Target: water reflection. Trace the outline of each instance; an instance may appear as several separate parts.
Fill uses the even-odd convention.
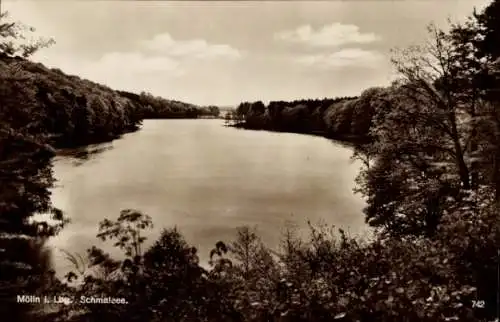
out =
[[[95,144],[91,145],[77,148],[69,149],[62,149],[57,152],[56,158],[63,158],[71,161],[73,166],[77,167],[82,165],[88,161],[96,157],[97,155],[109,150],[113,149],[113,142],[108,142],[106,143]]]

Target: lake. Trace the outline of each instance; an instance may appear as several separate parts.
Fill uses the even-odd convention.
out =
[[[116,219],[122,209],[138,209],[151,216],[155,226],[149,235],[148,243],[153,242],[162,228],[177,226],[188,242],[199,249],[202,263],[206,263],[210,249],[218,240],[229,241],[234,238],[236,227],[244,225],[256,226],[259,234],[266,243],[273,247],[278,246],[284,227],[294,224],[301,229],[307,228],[307,221],[314,223],[323,222],[344,229],[354,235],[364,235],[367,231],[362,212],[365,203],[360,196],[353,193],[354,179],[361,165],[350,160],[352,151],[348,148],[324,138],[297,134],[242,130],[223,126],[223,120],[147,120],[140,131],[128,134],[112,142],[64,152],[54,159],[54,172],[58,182],[52,198],[55,205],[65,211],[72,222],[49,243],[55,247],[55,266],[60,275],[72,267],[57,250],[62,249],[83,254],[92,245],[103,245],[95,238],[99,221],[105,218]],[[117,253],[112,247],[104,246],[105,250]]]

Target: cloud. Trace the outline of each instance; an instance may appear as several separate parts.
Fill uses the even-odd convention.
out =
[[[205,40],[201,39],[185,40],[174,40],[171,35],[167,33],[157,35],[151,39],[142,42],[142,45],[148,50],[154,53],[161,54],[185,60],[188,59],[201,59],[201,60],[218,58],[235,59],[241,58],[242,54],[240,51],[226,44],[210,44]]]
[[[372,67],[376,68],[384,58],[380,53],[372,51],[355,48],[346,48],[332,53],[308,55],[304,55],[294,58],[295,62],[305,66],[324,69],[337,69],[347,67]]]
[[[206,41],[201,39],[185,40],[179,41],[174,39],[167,33],[157,35],[150,39],[138,42],[139,48],[134,51],[106,53],[98,60],[81,67],[83,73],[90,74],[85,71],[93,71],[98,75],[102,76],[107,75],[134,75],[138,76],[145,75],[163,74],[172,77],[184,75],[188,69],[196,68],[194,63],[198,62],[202,63],[208,60],[213,61],[218,60],[224,62],[231,60],[237,60],[243,56],[240,51],[228,45],[222,44],[211,44]]]
[[[147,56],[139,52],[113,52],[104,54],[98,61],[87,63],[82,69],[87,69],[97,71],[101,73],[119,73],[124,72],[136,74],[144,73],[145,74],[157,72],[173,72],[178,71],[180,64],[179,62],[167,56]]]
[[[324,26],[315,31],[310,25],[303,25],[294,30],[282,31],[275,34],[275,38],[284,41],[295,43],[299,43],[308,45],[312,47],[337,47],[342,45],[355,43],[360,44],[371,43],[380,40],[379,36],[373,33],[361,33],[358,26],[354,25],[337,23]]]
[[[74,74],[119,88],[130,88],[130,84],[139,81],[159,79],[170,79],[185,75],[188,71],[197,69],[203,66],[222,67],[229,61],[234,61],[242,58],[242,53],[229,45],[221,44],[211,44],[202,39],[184,40],[174,40],[167,32],[146,40],[138,41],[136,47],[126,51],[119,51],[104,53],[96,59],[78,59],[72,54],[68,52],[59,52],[56,46],[35,54],[34,59],[52,67],[57,67],[70,74]],[[208,60],[212,64],[205,64]]]
[[[58,68],[69,74],[75,74],[94,81],[108,83],[112,81],[113,85],[118,80],[121,82],[125,80],[144,76],[165,75],[171,77],[175,77],[183,75],[185,71],[182,67],[180,62],[167,56],[148,56],[138,51],[105,53],[97,60],[77,58],[72,53],[60,52],[51,48],[37,53],[33,56],[33,60],[38,61],[50,67]]]

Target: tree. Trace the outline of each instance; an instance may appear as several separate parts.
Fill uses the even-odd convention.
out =
[[[33,41],[28,41],[27,33],[28,34],[35,32],[35,28],[23,24],[19,22],[8,22],[9,14],[6,12],[0,14],[0,53],[9,56],[20,56],[24,58],[28,58],[40,49],[48,47],[56,42],[52,39],[39,38]]]
[[[241,102],[236,109],[236,115],[244,118],[249,112],[251,108],[252,104],[253,103],[247,102]]]
[[[0,291],[14,302],[16,294],[35,293],[52,284],[53,276],[48,259],[49,255],[44,253],[43,247],[47,238],[56,234],[67,221],[60,210],[53,207],[50,198],[50,189],[54,182],[51,167],[51,162],[55,151],[49,144],[49,134],[43,127],[40,109],[33,90],[36,79],[20,71],[15,71],[2,65],[0,72],[0,180],[2,184],[0,188]],[[11,319],[21,321],[28,318],[32,310],[19,304],[12,303],[2,307],[9,307]],[[47,214],[46,219],[34,220],[33,214]],[[50,224],[50,218],[55,224]]]
[[[433,235],[448,204],[452,200],[459,202],[463,191],[477,188],[480,184],[477,166],[473,157],[478,148],[476,123],[482,106],[476,95],[479,89],[469,78],[474,67],[464,60],[463,48],[455,43],[452,36],[430,25],[428,30],[430,35],[430,41],[423,46],[412,46],[406,49],[395,51],[393,62],[401,77],[380,99],[380,103],[375,114],[369,136],[374,139],[372,151],[377,151],[373,166],[367,168],[360,174],[358,181],[361,185],[359,190],[368,197],[368,206],[365,210],[368,222],[375,226],[384,227],[385,231],[397,234],[422,234]]]
[[[366,90],[361,93],[360,97],[355,100],[352,115],[352,121],[350,126],[350,130],[351,134],[359,136],[367,136],[372,125],[372,121],[377,109],[377,105],[380,104],[380,100],[384,98],[385,92],[385,88],[375,87]]]
[[[114,259],[95,246],[88,251],[89,270],[84,273],[83,283],[75,287],[72,294],[77,296],[91,294],[95,295],[126,298],[128,304],[121,306],[105,306],[75,303],[64,310],[67,317],[76,314],[77,320],[95,321],[239,321],[225,317],[233,311],[228,300],[225,285],[217,283],[199,263],[197,249],[189,245],[177,229],[164,229],[153,245],[143,252],[140,246],[144,241],[144,230],[152,227],[150,217],[135,210],[123,210],[116,221],[105,220],[101,222],[98,236],[101,240],[114,241],[114,246],[122,250],[125,258],[121,260]],[[71,262],[81,262],[72,258]]]
[[[216,106],[209,106],[208,108],[210,115],[217,117],[220,115],[220,109]]]
[[[477,32],[479,37],[476,37],[475,46],[478,50],[476,57],[487,56],[490,61],[496,61],[500,56],[500,49],[497,47],[500,40],[500,1],[494,0],[480,13],[477,13],[475,9],[472,17],[473,21],[477,27],[475,31]]]
[[[464,98],[460,96],[464,89],[458,81],[459,71],[467,66],[455,67],[461,63],[456,58],[456,49],[447,34],[431,24],[428,29],[431,39],[427,45],[411,47],[401,52],[402,56],[395,57],[393,61],[397,69],[406,80],[405,88],[411,92],[409,97],[414,103],[429,105],[431,108],[423,113],[419,111],[411,112],[412,116],[423,122],[432,123],[435,129],[449,140],[457,170],[460,177],[462,187],[468,190],[471,186],[469,165],[466,159],[466,148],[463,143],[471,139],[468,129],[471,120],[467,110],[462,103]]]
[[[346,100],[340,102],[334,103],[325,113],[324,117],[327,129],[330,137],[340,137],[351,134],[351,125],[353,121],[353,114],[356,100]]]
[[[473,123],[473,140],[471,140],[471,147],[473,151],[475,167],[483,178],[495,185],[497,203],[500,203],[500,148],[498,141],[500,130],[500,117],[497,106],[500,101],[499,89],[500,83],[500,77],[498,70],[500,53],[497,45],[500,38],[500,28],[498,22],[498,17],[500,13],[500,2],[495,0],[480,13],[474,12],[465,24],[454,24],[451,33],[451,38],[460,55],[462,78],[462,83],[466,83],[471,90],[465,91],[463,96],[472,94],[474,98],[473,103],[468,109],[477,121]]]

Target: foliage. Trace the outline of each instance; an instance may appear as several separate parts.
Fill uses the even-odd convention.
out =
[[[35,294],[39,291],[49,293],[46,288],[58,284],[51,270],[50,253],[43,247],[48,237],[56,234],[67,222],[61,211],[52,207],[49,190],[53,184],[51,161],[54,154],[53,148],[48,144],[50,137],[45,129],[40,125],[39,106],[31,87],[36,80],[21,71],[15,73],[0,67],[0,179],[1,183],[0,188],[0,291],[9,305],[9,315],[13,321],[30,321],[29,317],[36,312],[13,302],[17,294]],[[33,215],[37,213],[48,213],[47,220],[34,220]]]
[[[252,129],[257,129],[321,135],[330,138],[355,142],[366,141],[373,111],[369,103],[369,96],[378,89],[368,90],[359,97],[342,97],[333,99],[297,100],[291,102],[279,101],[272,101],[266,106],[261,102],[243,102],[236,108],[236,126]]]
[[[491,83],[491,66],[485,56],[476,57],[475,25],[471,21],[467,26],[453,25],[449,33],[430,25],[429,29],[430,41],[424,45],[411,47],[397,52],[393,62],[402,77],[387,90],[384,99],[385,103],[376,108],[369,131],[372,144],[358,148],[357,156],[368,153],[373,162],[361,172],[358,178],[358,190],[368,198],[368,205],[365,211],[367,220],[371,225],[383,228],[385,232],[394,235],[423,234],[433,237],[443,215],[451,206],[463,203],[464,195],[476,191],[480,185],[489,185],[499,181],[498,163],[496,159],[500,152],[497,142],[499,125],[496,104],[487,93]],[[487,82],[484,75],[490,75]]]
[[[78,319],[88,321],[114,320],[131,321],[398,321],[485,321],[494,314],[494,301],[489,302],[494,286],[486,284],[491,276],[483,276],[477,273],[493,274],[494,263],[489,256],[495,256],[498,234],[483,238],[496,218],[489,212],[474,213],[474,218],[465,219],[473,213],[456,208],[439,227],[441,239],[416,238],[405,240],[390,238],[378,238],[374,241],[362,241],[351,238],[341,230],[337,233],[327,226],[311,227],[309,239],[300,239],[290,232],[283,236],[283,246],[278,252],[267,248],[260,240],[256,231],[247,227],[240,227],[233,243],[218,242],[211,253],[212,261],[210,270],[200,267],[196,249],[188,245],[177,229],[164,230],[159,238],[145,253],[135,275],[125,269],[128,255],[121,263],[108,257],[97,265],[103,267],[114,267],[99,278],[89,278],[75,290],[77,294],[99,294],[103,296],[125,297],[129,304],[118,306],[87,305],[69,310],[81,312]],[[473,309],[472,302],[479,299],[489,303],[485,309]],[[490,252],[480,260],[478,249]],[[464,240],[463,233],[470,233],[470,240]],[[483,202],[488,203],[490,199],[484,198]]]
[[[0,286],[7,295],[25,292],[56,292],[60,295],[124,298],[128,303],[121,305],[106,305],[75,302],[48,313],[11,304],[9,317],[14,320],[46,319],[50,321],[438,321],[491,321],[496,315],[497,291],[500,239],[499,219],[500,208],[500,118],[498,114],[499,55],[494,45],[498,39],[498,1],[494,1],[483,12],[474,14],[467,23],[452,25],[448,32],[429,26],[429,43],[397,51],[393,61],[401,77],[388,88],[369,88],[358,97],[316,100],[242,103],[228,120],[246,128],[319,134],[332,138],[357,141],[354,158],[362,159],[364,167],[357,179],[358,189],[367,199],[366,216],[368,223],[378,228],[373,240],[362,241],[325,227],[311,227],[308,239],[298,238],[292,230],[285,233],[280,251],[263,245],[255,229],[240,227],[233,242],[218,241],[210,254],[210,268],[201,267],[196,247],[190,246],[177,229],[164,229],[152,245],[144,250],[146,230],[152,227],[151,218],[136,210],[123,210],[116,221],[102,220],[97,238],[111,242],[124,253],[116,259],[95,246],[89,249],[85,259],[67,253],[77,270],[67,276],[68,284],[57,281],[50,269],[49,253],[44,249],[44,241],[64,225],[64,215],[51,205],[49,190],[53,183],[50,164],[54,151],[50,144],[58,146],[83,144],[96,140],[107,140],[138,127],[144,117],[193,117],[219,113],[215,107],[199,108],[193,105],[164,99],[145,93],[118,92],[75,76],[69,76],[4,52],[0,60],[0,175],[3,184],[0,188]],[[32,215],[38,212],[50,213],[58,225],[32,221]],[[485,308],[473,308],[473,301],[484,301]]]
[[[19,75],[20,79],[30,79],[24,86],[29,86],[26,90],[33,104],[25,105],[27,113],[35,116],[38,127],[52,136],[50,142],[57,147],[72,147],[111,140],[118,137],[124,133],[137,130],[144,118],[196,118],[201,115],[210,115],[219,111],[213,107],[205,109],[186,103],[169,100],[143,93],[139,95],[121,91],[115,91],[105,86],[74,76],[67,75],[56,69],[49,69],[41,64],[28,61],[22,58],[3,55],[0,59],[0,68],[5,72],[0,76],[5,80],[5,90],[16,91],[15,84],[9,85],[8,75]],[[4,113],[10,122],[18,122],[17,110],[8,105],[9,109],[5,108]]]
[[[8,12],[0,13],[0,53],[10,56],[15,56],[19,55],[25,58],[27,58],[32,55],[40,49],[50,46],[55,43],[53,39],[38,38],[37,40],[28,39],[27,35],[35,32],[34,28],[23,24],[19,22],[9,22],[9,16]]]
[[[124,91],[117,91],[120,95],[129,99],[136,104],[140,106],[140,114],[141,118],[148,119],[182,118],[197,118],[203,116],[219,116],[219,110],[217,106],[199,107],[195,105],[174,100],[170,100],[160,97],[155,96],[149,93],[143,92],[137,94]]]

